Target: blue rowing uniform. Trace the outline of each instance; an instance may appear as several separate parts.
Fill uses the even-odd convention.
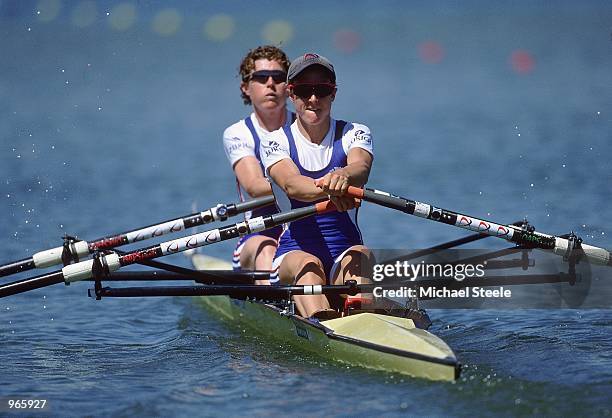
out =
[[[228,128],[224,134],[224,145],[232,166],[242,157],[251,155],[256,157],[260,165],[263,173],[264,171],[260,156],[260,149],[261,139],[257,129],[253,122],[254,114],[249,116]],[[277,240],[283,231],[282,227],[279,226],[268,230],[246,235],[240,238],[235,248],[232,261],[234,270],[240,270],[240,256],[243,244],[250,238],[257,235],[262,235]],[[245,213],[245,219],[249,219],[257,217],[270,215],[278,212],[276,205],[270,205],[265,207],[255,209]],[[240,201],[246,201],[249,197],[242,189],[237,178],[236,181]],[[289,126],[295,119],[295,114],[287,111],[286,126]]]
[[[328,277],[336,259],[351,246],[363,243],[356,219],[358,209],[345,212],[332,212],[310,217],[290,223],[281,236],[275,257],[275,261],[292,250],[301,250],[309,253],[320,259]],[[300,162],[295,139],[290,126],[285,126],[282,130],[287,139],[290,158],[298,168],[301,175],[315,179],[320,178],[336,169],[347,166],[347,153],[344,148],[342,139],[346,128],[352,129],[354,125],[341,121],[336,121],[333,138],[331,158],[325,167],[316,171],[310,171],[304,168]],[[312,205],[312,202],[304,202],[289,198],[277,185],[273,183],[273,188],[278,204],[282,211]],[[278,278],[274,273],[271,279],[271,283],[278,282]]]

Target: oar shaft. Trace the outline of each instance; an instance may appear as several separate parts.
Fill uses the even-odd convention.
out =
[[[0,286],[0,298],[36,289],[64,282],[62,271],[55,272],[15,282],[4,284]]]
[[[122,267],[158,257],[212,244],[218,242],[269,229],[287,222],[295,221],[313,215],[335,210],[335,206],[328,200],[305,207],[296,209],[284,213],[257,217],[241,222],[152,246],[119,255],[115,253],[100,255],[99,260],[93,259],[65,266],[62,270],[50,274],[59,274],[63,281],[67,283],[88,279],[94,276],[94,269],[104,274],[112,273]],[[13,295],[25,291],[30,290],[26,284],[27,280],[9,284]],[[6,285],[1,285],[0,292],[2,292]],[[61,279],[48,284],[60,283]]]
[[[331,201],[326,201],[305,207],[292,210],[287,212],[253,218],[246,221],[211,230],[162,243],[119,256],[119,260],[120,266],[125,266],[147,260],[196,248],[239,237],[250,233],[263,231],[285,223],[295,221],[313,215],[330,211],[336,209]]]
[[[517,226],[500,224],[440,208],[424,203],[400,197],[384,192],[372,189],[362,189],[350,186],[347,193],[350,196],[368,201],[412,215],[461,228],[475,232],[504,239],[525,247],[549,250],[559,255],[565,256],[571,246],[568,239],[554,236],[535,231],[525,230]],[[609,251],[598,247],[582,244],[580,250],[589,262],[596,264],[612,266],[612,256]]]
[[[226,204],[219,204],[204,211],[140,228],[139,229],[101,238],[93,241],[89,243],[89,253],[97,250],[110,249],[115,247],[140,241],[199,226],[216,221],[224,221],[231,217],[247,211],[274,203],[274,196],[270,195],[250,200],[245,202]]]
[[[38,268],[44,268],[61,264],[63,256],[77,262],[82,258],[98,250],[105,250],[132,243],[176,232],[215,221],[223,221],[238,214],[274,203],[274,196],[270,195],[243,202],[226,204],[219,204],[204,211],[169,220],[121,233],[107,236],[90,241],[78,241],[69,243],[65,246],[61,246],[35,253],[31,258],[13,262],[0,266],[0,277]]]
[[[31,257],[26,259],[16,261],[0,266],[0,277],[6,276],[18,273],[23,271],[27,271],[35,268],[34,260]]]

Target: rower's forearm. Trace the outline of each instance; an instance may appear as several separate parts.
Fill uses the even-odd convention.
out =
[[[370,164],[362,161],[354,162],[339,170],[347,177],[349,181],[349,185],[359,187],[363,187],[367,182],[369,177],[370,169]]]
[[[261,178],[253,179],[245,183],[241,184],[244,189],[251,198],[255,198],[273,194],[271,186],[269,182],[266,178],[262,177]]]
[[[286,180],[282,187],[286,194],[293,199],[306,202],[312,202],[327,197],[327,195],[319,188],[315,186],[313,179],[300,175],[295,175]]]

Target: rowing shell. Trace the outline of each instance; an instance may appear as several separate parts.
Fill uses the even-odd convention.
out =
[[[227,296],[206,296],[199,299],[208,310],[227,320],[255,330],[260,333],[268,335],[284,343],[289,343],[328,359],[355,366],[388,372],[394,372],[431,380],[452,381],[458,378],[460,373],[460,366],[453,351],[443,340],[426,330],[417,328],[412,319],[374,313],[360,313],[326,321],[316,324],[277,306],[255,301],[232,299]],[[212,269],[231,269],[231,265],[226,261],[200,254],[193,254],[191,259],[194,267],[201,270]]]

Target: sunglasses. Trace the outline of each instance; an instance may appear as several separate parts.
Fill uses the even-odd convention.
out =
[[[318,98],[322,98],[326,97],[330,95],[335,91],[336,85],[332,83],[319,83],[315,84],[305,83],[298,84],[291,84],[290,86],[292,93],[301,98],[310,98],[314,94]]]
[[[278,84],[281,83],[286,82],[287,77],[287,73],[283,71],[279,70],[262,70],[258,71],[255,71],[245,78],[244,82],[253,81],[261,84],[265,84],[268,80],[269,77],[272,77],[273,81]]]

